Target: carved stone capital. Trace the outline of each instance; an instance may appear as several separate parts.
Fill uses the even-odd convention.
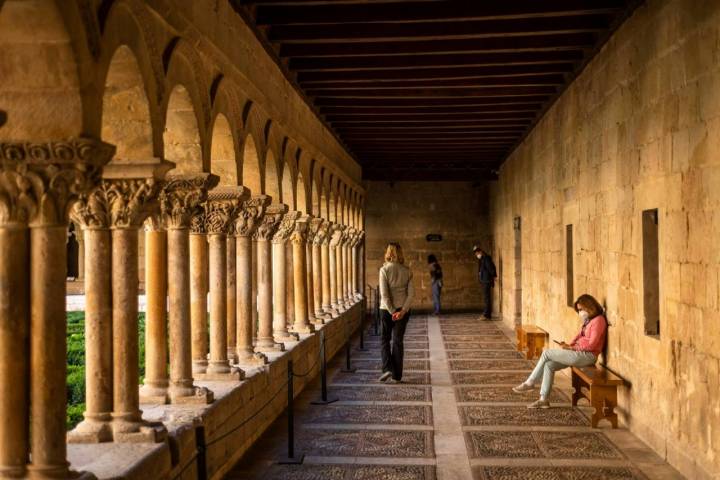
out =
[[[234,223],[235,235],[248,237],[254,234],[271,200],[269,196],[259,195],[244,201],[239,211]]]
[[[290,241],[294,244],[299,244],[303,245],[307,242],[308,238],[309,229],[310,223],[310,217],[305,215],[306,216],[300,216],[294,223],[294,228],[290,236]]]
[[[233,187],[218,187],[209,192],[206,207],[205,230],[210,234],[222,234],[235,235],[235,220],[241,212],[241,208],[243,204],[250,196],[250,192],[247,188],[240,186]]]
[[[313,218],[310,222],[310,229],[312,233],[312,240],[313,244],[321,245],[325,240],[327,236],[328,232],[328,222],[321,218]]]
[[[344,232],[342,225],[331,223],[329,230],[329,243],[330,247],[335,248],[341,243]]]
[[[254,234],[253,238],[257,240],[265,240],[267,241],[272,240],[288,208],[285,204],[272,204],[267,207],[263,216]]]
[[[300,216],[300,212],[296,211],[288,211],[283,217],[272,239],[273,243],[283,243],[287,241],[295,228],[295,223]]]
[[[159,195],[160,209],[163,221],[167,228],[189,228],[198,207],[207,197],[207,190],[218,184],[219,176],[203,173],[194,175],[169,175],[165,184]]]
[[[364,238],[366,232],[358,230],[355,235],[354,238],[354,242],[352,245],[353,249],[354,248],[361,244]]]
[[[111,159],[116,147],[97,140],[81,137],[62,141],[42,142],[0,142],[0,225],[14,224],[47,225],[63,225],[67,223],[71,206],[80,196],[92,190],[99,182],[102,169]]]
[[[151,231],[161,231],[165,230],[165,227],[162,218],[161,214],[158,212],[154,212],[147,216],[144,222],[144,229],[146,232]]]

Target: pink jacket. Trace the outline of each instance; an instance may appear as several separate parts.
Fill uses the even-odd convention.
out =
[[[597,358],[602,351],[605,343],[607,327],[607,322],[604,316],[600,315],[591,320],[587,325],[572,341],[569,345],[576,351],[585,351],[592,352]]]

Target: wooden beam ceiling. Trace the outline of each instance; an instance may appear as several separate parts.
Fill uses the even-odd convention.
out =
[[[499,166],[612,33],[637,6],[641,0],[516,0],[505,2],[454,0],[230,0],[234,8],[249,22],[288,77],[363,167],[365,179],[494,179]]]

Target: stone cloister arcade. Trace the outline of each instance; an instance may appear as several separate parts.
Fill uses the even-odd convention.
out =
[[[271,362],[288,342],[311,342],[317,327],[358,317],[362,295],[363,191],[354,172],[346,173],[332,157],[332,143],[310,124],[304,132],[284,123],[283,100],[263,106],[264,95],[239,72],[230,58],[207,44],[191,26],[168,23],[141,1],[102,2],[0,1],[0,97],[5,123],[0,129],[1,200],[0,251],[0,386],[0,478],[74,478],[68,463],[65,424],[65,352],[66,240],[70,222],[81,240],[81,272],[86,302],[86,408],[83,421],[66,435],[69,443],[165,442],[169,430],[163,422],[144,419],[139,404],[207,405],[220,400],[215,389],[197,385],[200,380],[238,387],[246,369]],[[138,292],[142,280],[147,300],[145,379],[138,381]],[[280,96],[289,94],[272,85],[269,91]]]

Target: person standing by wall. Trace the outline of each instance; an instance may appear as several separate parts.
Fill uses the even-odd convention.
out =
[[[443,285],[443,278],[442,269],[434,254],[430,254],[428,257],[429,270],[431,279],[431,289],[433,305],[434,309],[433,313],[437,316],[440,312],[441,306],[441,292]]]
[[[391,243],[387,246],[384,258],[385,262],[379,272],[380,307],[381,311],[381,340],[382,374],[378,380],[390,383],[400,383],[402,378],[404,349],[403,342],[406,327],[410,317],[410,306],[414,292],[412,282],[412,274],[410,269],[404,265],[404,258],[401,246],[396,243]]]
[[[477,245],[472,249],[478,259],[478,278],[483,292],[484,302],[483,320],[490,320],[492,315],[492,289],[494,285],[495,278],[497,277],[495,264],[489,254],[483,249]]]

